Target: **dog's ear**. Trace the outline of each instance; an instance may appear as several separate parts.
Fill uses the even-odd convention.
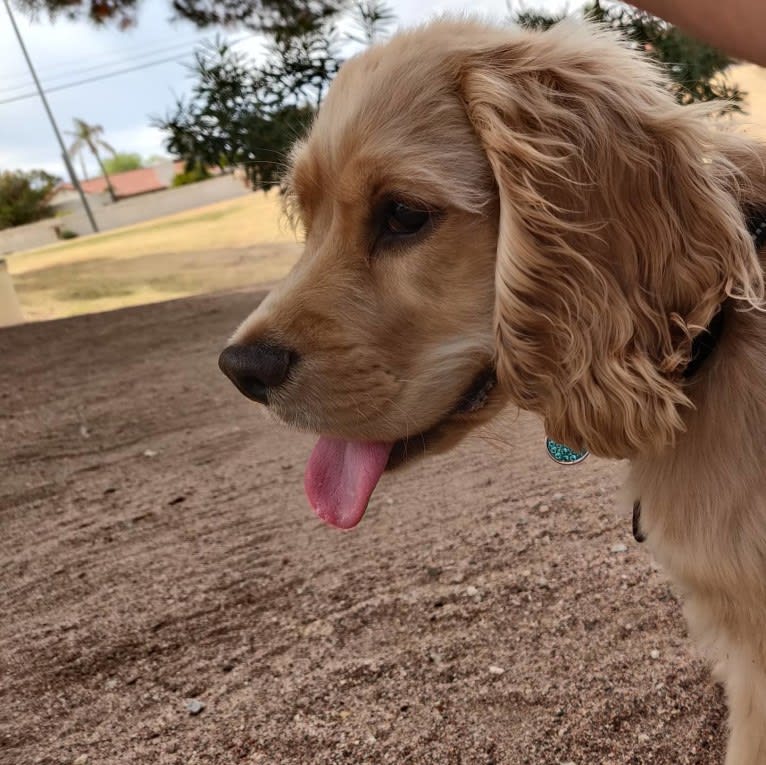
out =
[[[694,336],[706,327],[727,296],[755,303],[763,293],[761,270],[737,202],[738,170],[716,148],[716,133],[708,114],[676,104],[656,69],[607,34],[564,23],[545,33],[514,32],[514,40],[466,55],[459,68],[458,85],[465,107],[494,173],[501,206],[497,255],[495,321],[498,376],[518,404],[543,416],[549,436],[572,447],[586,447],[600,455],[621,458],[658,450],[672,441],[683,425],[679,408],[690,403],[680,383]]]

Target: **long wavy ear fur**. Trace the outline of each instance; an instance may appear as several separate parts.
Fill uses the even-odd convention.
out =
[[[657,451],[671,442],[683,428],[681,409],[691,404],[682,385],[682,372],[690,358],[692,338],[708,324],[727,297],[755,306],[763,299],[763,275],[740,208],[747,180],[729,157],[754,155],[730,136],[720,138],[706,107],[680,107],[669,95],[659,71],[608,33],[565,22],[546,33],[509,32],[509,40],[463,58],[458,81],[465,108],[492,166],[500,199],[495,315],[498,376],[518,404],[543,416],[548,435],[572,447],[587,447],[596,454],[618,458]]]

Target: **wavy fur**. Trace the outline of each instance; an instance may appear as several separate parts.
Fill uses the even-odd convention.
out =
[[[543,415],[548,433],[560,442],[619,459],[664,448],[684,429],[682,409],[691,403],[682,386],[681,372],[689,362],[692,338],[709,323],[727,297],[741,299],[748,307],[761,305],[764,280],[737,199],[731,192],[746,180],[717,144],[718,133],[707,116],[708,109],[677,106],[656,69],[605,34],[589,33],[585,41],[581,29],[563,24],[543,36],[527,37],[471,55],[460,75],[467,111],[493,168],[501,204],[496,280],[497,363],[500,376],[519,405]]]

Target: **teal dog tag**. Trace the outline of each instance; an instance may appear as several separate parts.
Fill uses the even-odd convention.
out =
[[[579,463],[586,459],[589,454],[589,450],[577,451],[555,441],[550,438],[546,438],[546,449],[550,457],[557,463],[563,465],[571,465]]]

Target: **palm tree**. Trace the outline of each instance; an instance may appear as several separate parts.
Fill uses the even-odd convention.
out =
[[[106,183],[112,202],[118,201],[110,179],[105,169],[99,153],[99,147],[114,155],[116,154],[115,149],[102,138],[104,130],[101,125],[90,125],[82,119],[74,118],[75,130],[66,132],[75,138],[68,151],[72,159],[80,154],[82,162],[82,155],[86,148],[93,154],[99,166]]]

